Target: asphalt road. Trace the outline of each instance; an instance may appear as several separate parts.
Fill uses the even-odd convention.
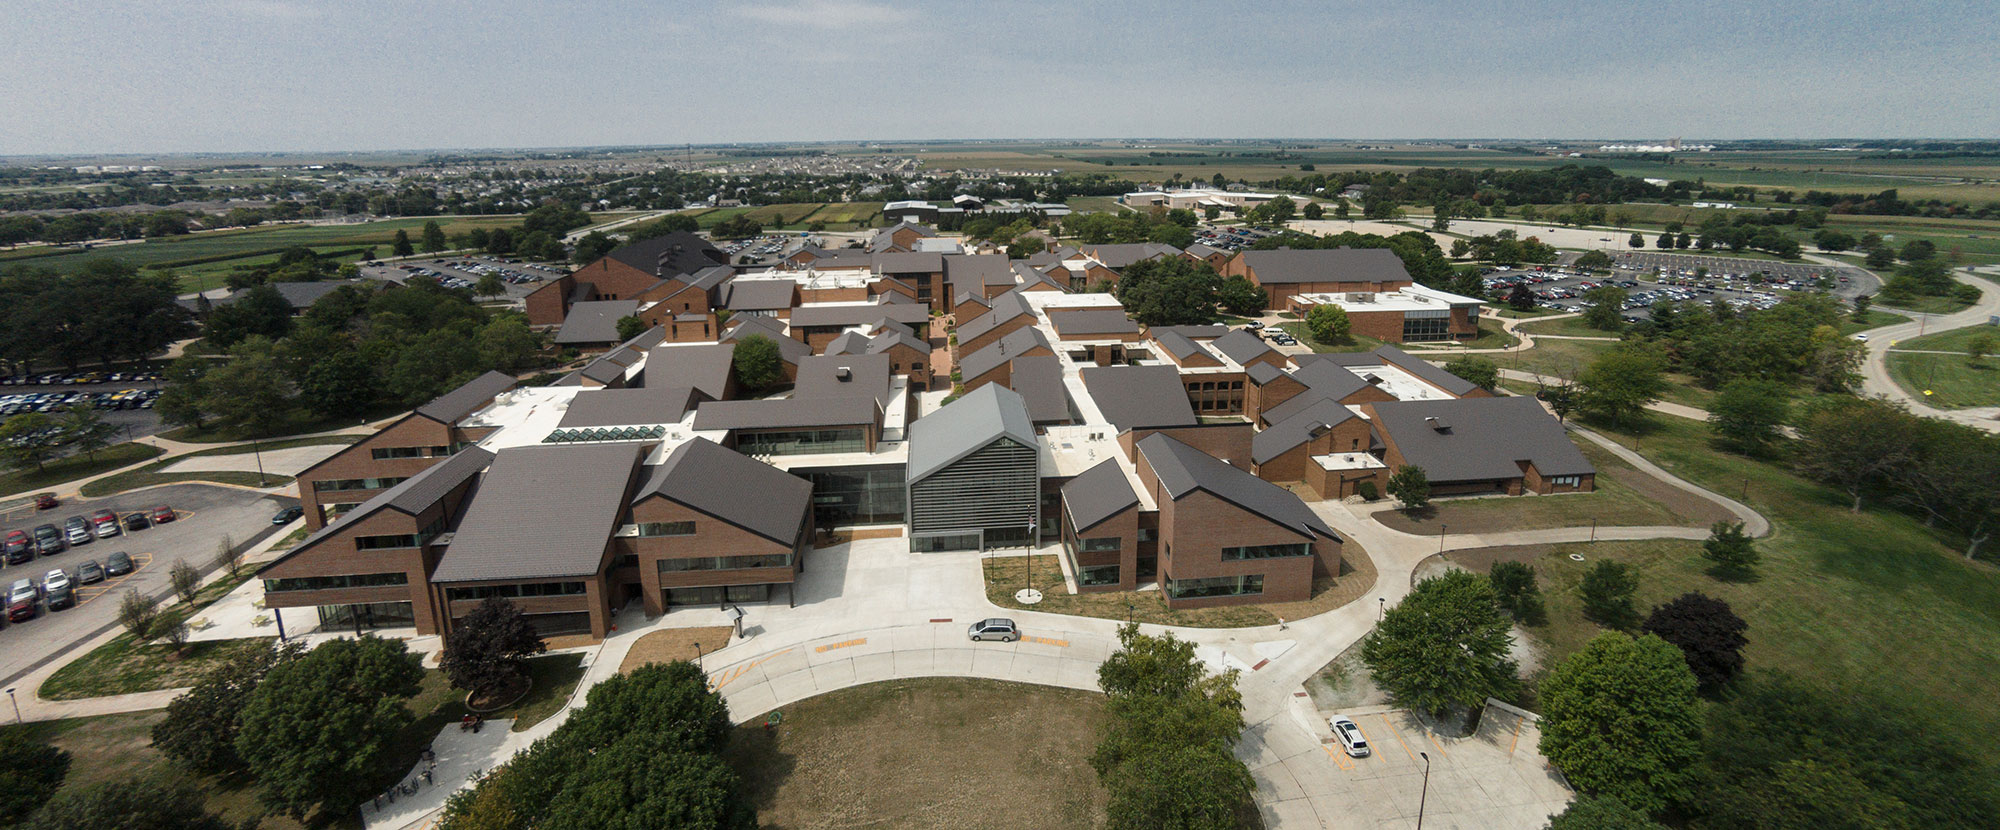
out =
[[[78,588],[76,606],[52,613],[42,606],[34,619],[0,627],[0,688],[7,685],[70,648],[117,624],[118,597],[128,588],[162,599],[172,594],[167,573],[173,562],[183,558],[205,574],[211,572],[218,543],[226,535],[240,547],[250,546],[276,530],[269,520],[281,508],[297,504],[297,499],[202,484],[179,484],[98,499],[77,499],[50,510],[36,511],[31,504],[0,515],[0,528],[29,530],[46,522],[61,527],[67,517],[109,508],[122,514],[165,505],[174,508],[178,517],[174,522],[95,541],[29,562],[0,568],[0,580],[9,585],[21,578],[32,578],[39,584],[50,569],[63,568],[74,580],[79,564],[94,559],[101,563],[112,552],[125,551],[138,567],[129,575]]]

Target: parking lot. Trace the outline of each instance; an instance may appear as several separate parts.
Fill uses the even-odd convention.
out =
[[[1334,774],[1294,774],[1287,763],[1252,769],[1261,786],[1270,786],[1281,798],[1273,807],[1288,826],[1415,828],[1420,809],[1424,826],[1443,828],[1517,828],[1531,830],[1545,826],[1550,815],[1561,812],[1573,794],[1537,751],[1541,732],[1533,721],[1497,707],[1487,707],[1474,734],[1454,739],[1430,733],[1408,711],[1377,707],[1349,712],[1371,746],[1369,756],[1350,758],[1332,736],[1320,713],[1321,751]]]
[[[1660,271],[1657,282],[1641,282],[1638,277],[1656,266],[1618,259],[1610,277],[1590,275],[1549,266],[1542,270],[1527,268],[1491,271],[1483,277],[1488,291],[1503,299],[1514,285],[1525,285],[1536,298],[1536,307],[1565,312],[1583,311],[1585,291],[1604,285],[1622,288],[1629,293],[1621,315],[1630,323],[1648,318],[1653,304],[1669,300],[1705,304],[1724,303],[1738,309],[1764,309],[1777,305],[1788,293],[1810,293],[1823,291],[1813,281],[1822,271],[1800,273],[1783,281],[1777,276],[1743,272],[1743,260],[1731,260],[1736,270],[1713,270],[1698,276],[1701,266],[1678,262],[1689,267]],[[1715,258],[1683,257],[1687,260],[1710,260]]]
[[[1622,273],[1635,275],[1650,270],[1659,270],[1663,280],[1676,278],[1695,279],[1696,273],[1705,269],[1707,279],[1786,290],[1811,290],[1822,275],[1834,279],[1833,293],[1845,299],[1879,291],[1880,279],[1863,269],[1812,263],[1799,263],[1685,254],[1656,253],[1636,250],[1613,254],[1614,267]]]
[[[91,405],[110,424],[119,430],[114,441],[125,441],[158,433],[165,429],[152,407],[161,387],[156,375],[142,374],[129,378],[120,372],[115,380],[111,374],[65,375],[40,375],[0,380],[0,418],[31,412],[42,412],[58,418],[64,409],[80,404]]]
[[[400,284],[415,276],[431,277],[446,287],[471,289],[489,272],[503,279],[506,300],[518,301],[547,281],[569,273],[567,266],[556,264],[532,263],[513,258],[485,255],[391,263],[363,264],[360,269],[364,278],[384,280]]]
[[[4,686],[76,644],[116,624],[118,596],[133,587],[148,595],[163,598],[171,594],[167,571],[176,560],[184,559],[204,573],[211,571],[219,541],[226,535],[240,546],[248,545],[276,530],[269,520],[282,508],[297,504],[297,499],[238,489],[198,484],[180,484],[104,498],[67,501],[53,509],[37,511],[31,502],[0,513],[0,533],[17,529],[31,532],[42,523],[63,527],[66,518],[108,509],[122,516],[167,505],[175,511],[176,521],[81,544],[0,570],[0,577],[8,586],[18,579],[32,579],[39,585],[50,570],[61,568],[75,580],[79,566],[89,559],[102,563],[113,552],[127,552],[136,567],[133,573],[76,589],[76,606],[51,612],[42,603],[34,618],[0,627],[0,686]]]

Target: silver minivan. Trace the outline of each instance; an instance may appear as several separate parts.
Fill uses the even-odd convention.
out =
[[[1019,639],[1021,634],[1013,620],[1004,618],[992,618],[973,623],[968,630],[969,639],[973,641],[996,640],[1004,642],[1012,642]]]

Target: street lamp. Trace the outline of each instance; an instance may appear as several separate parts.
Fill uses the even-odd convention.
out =
[[[1417,824],[1417,830],[1421,830],[1425,806],[1427,801],[1427,793],[1428,777],[1430,769],[1430,760],[1428,754],[1424,752],[1418,752],[1425,764],[1424,776],[1420,800],[1420,806]]]
[[[698,668],[700,667],[702,656],[701,644],[697,641],[693,643],[693,644],[697,652],[697,657],[695,664]]]
[[[19,708],[17,699],[15,695],[16,690],[13,686],[5,690],[8,695],[16,717],[16,724],[22,723],[22,717]]]
[[[1441,555],[1444,551],[1446,530],[1448,529],[1448,524],[1442,524],[1441,522],[1439,540],[1440,538],[1439,551]]]
[[[1386,597],[1378,597],[1378,622],[1380,622],[1384,619],[1386,611]]]

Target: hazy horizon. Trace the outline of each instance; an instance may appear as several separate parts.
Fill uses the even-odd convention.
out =
[[[1583,8],[1527,0],[1466,9],[1450,3],[1268,3],[1246,8],[1108,0],[994,5],[866,0],[773,0],[717,6],[679,2],[306,2],[302,0],[194,0],[188,3],[16,1],[2,14],[16,47],[0,57],[11,83],[10,118],[0,123],[0,156],[47,156],[393,152],[651,147],[731,143],[1271,139],[1313,136],[1352,141],[1609,140],[1848,140],[2000,137],[1990,84],[2000,70],[1990,33],[2000,29],[2000,4],[1934,0],[1860,8],[1784,0],[1763,4],[1606,2]]]

